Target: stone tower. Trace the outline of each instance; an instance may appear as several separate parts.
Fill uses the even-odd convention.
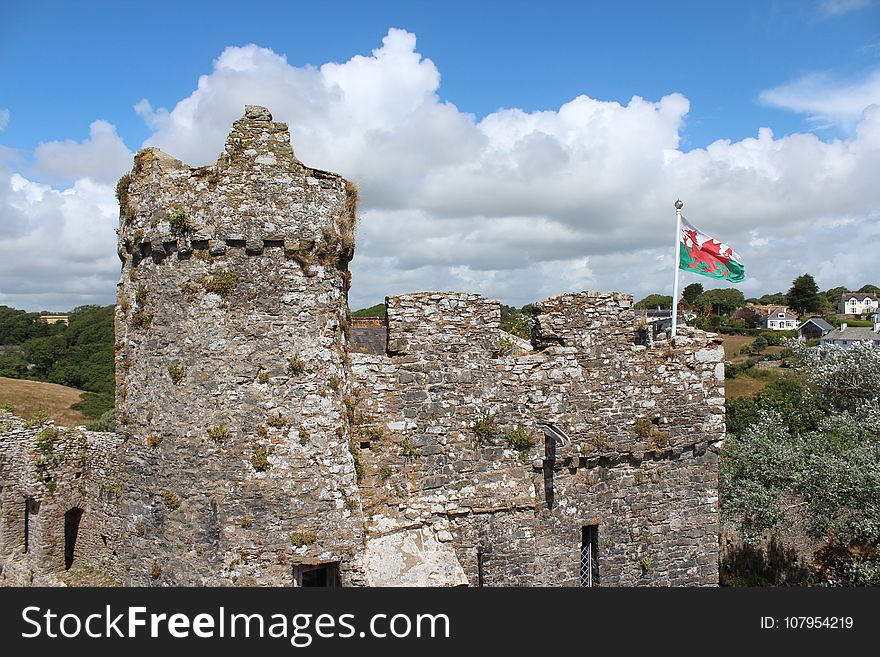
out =
[[[364,579],[359,565],[364,542],[362,513],[347,421],[349,386],[346,363],[348,263],[353,255],[356,189],[340,176],[307,167],[295,157],[286,124],[275,122],[266,108],[247,105],[216,164],[194,169],[154,148],[142,149],[116,191],[120,202],[119,254],[124,264],[117,294],[117,430],[125,439],[121,449],[125,579],[127,585],[199,585],[358,584]]]

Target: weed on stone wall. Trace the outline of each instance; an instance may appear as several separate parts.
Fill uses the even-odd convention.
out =
[[[174,492],[169,490],[164,490],[161,495],[165,503],[169,509],[173,511],[179,509],[181,505],[181,502],[179,498]]]
[[[216,426],[208,429],[208,434],[210,438],[217,442],[221,442],[226,440],[230,438],[230,431],[227,427],[223,426]]]
[[[296,547],[300,547],[313,544],[316,542],[317,538],[316,533],[311,530],[292,531],[290,540],[292,545]]]
[[[509,431],[505,435],[505,440],[510,447],[517,450],[526,450],[532,447],[536,444],[535,438],[521,425],[517,425],[517,427]]]
[[[147,329],[151,327],[153,316],[152,314],[146,312],[143,308],[140,308],[134,312],[130,320],[130,325],[137,328]]]
[[[169,225],[172,231],[176,233],[185,233],[194,230],[195,226],[191,219],[187,215],[186,211],[182,209],[178,209],[171,213],[169,217]]]
[[[236,289],[239,283],[237,275],[233,272],[226,270],[209,277],[203,277],[200,282],[207,292],[217,294],[224,298],[228,298]]]
[[[304,373],[306,369],[305,363],[300,359],[298,355],[294,355],[289,361],[288,366],[288,373],[292,375],[298,375]]]
[[[179,384],[184,378],[185,371],[185,367],[175,364],[170,364],[167,369],[172,381],[175,385]]]
[[[499,433],[499,429],[495,422],[494,417],[490,415],[486,415],[477,420],[472,427],[475,445],[481,445],[486,441],[494,437]]]
[[[421,452],[413,442],[408,438],[404,438],[397,443],[401,451],[401,455],[407,458],[416,458],[421,456]]]
[[[258,472],[265,472],[271,467],[266,450],[263,447],[257,446],[254,450],[251,460],[252,467]]]

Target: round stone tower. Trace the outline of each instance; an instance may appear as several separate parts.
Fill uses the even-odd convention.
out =
[[[129,585],[315,585],[358,584],[362,579],[363,518],[347,419],[350,408],[346,353],[348,265],[354,250],[356,188],[339,176],[304,166],[294,155],[287,126],[273,121],[268,109],[250,105],[236,123],[216,164],[194,169],[154,148],[142,149],[116,189],[120,204],[119,254],[124,264],[117,294],[117,430],[127,438],[121,451],[126,538],[123,557]]]

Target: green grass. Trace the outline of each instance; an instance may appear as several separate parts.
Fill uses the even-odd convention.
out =
[[[370,307],[357,310],[350,313],[354,317],[384,317],[386,313],[386,308],[384,303],[380,303]]]

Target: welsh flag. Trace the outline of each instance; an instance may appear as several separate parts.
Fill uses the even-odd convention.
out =
[[[744,267],[741,257],[727,245],[703,233],[690,224],[685,218],[681,216],[680,253],[679,268],[717,279],[722,279],[737,283],[743,281],[745,277]]]

